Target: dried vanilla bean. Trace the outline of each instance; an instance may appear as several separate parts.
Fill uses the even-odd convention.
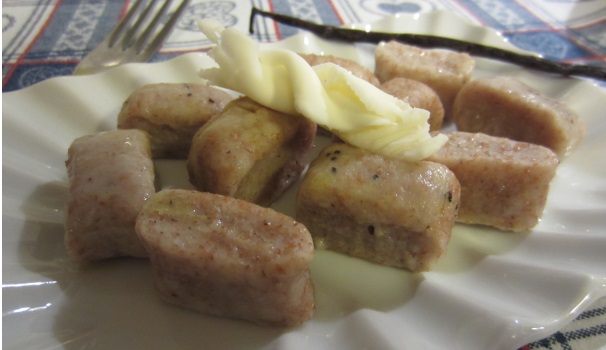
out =
[[[518,53],[498,48],[465,41],[437,36],[405,33],[369,32],[319,24],[282,14],[268,12],[252,7],[249,30],[253,34],[254,20],[256,15],[270,18],[280,23],[306,30],[324,39],[351,42],[363,42],[376,43],[393,40],[425,48],[444,48],[466,53],[475,56],[494,59],[545,72],[560,74],[564,76],[582,76],[606,80],[606,68],[602,67],[558,62],[532,55]]]

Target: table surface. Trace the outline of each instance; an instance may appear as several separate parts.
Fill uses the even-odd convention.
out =
[[[395,13],[427,12],[444,9],[462,17],[473,23],[494,28],[513,44],[523,49],[540,53],[547,58],[560,61],[606,66],[606,0],[535,0],[523,1],[497,0],[327,0],[295,0],[207,1],[193,0],[178,26],[162,49],[151,61],[163,61],[183,53],[208,49],[208,45],[197,32],[195,21],[202,18],[217,18],[226,26],[232,26],[247,32],[251,6],[330,25],[374,21]],[[70,75],[81,58],[98,44],[125,12],[129,2],[115,0],[97,1],[16,0],[2,2],[2,65],[3,92],[18,90],[54,76]],[[606,349],[606,298],[602,298],[570,324],[549,337],[528,345],[522,349]],[[296,34],[298,30],[284,25],[257,26],[256,35],[258,40],[264,42],[277,41]],[[605,82],[595,82],[603,87]]]

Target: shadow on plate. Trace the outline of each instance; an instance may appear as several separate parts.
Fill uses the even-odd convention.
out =
[[[368,309],[385,312],[395,309],[414,297],[418,287],[423,280],[423,274],[413,273],[400,269],[383,266],[334,252],[323,250],[317,250],[311,266],[311,273],[315,285],[316,303],[316,313],[315,318],[321,321],[333,321],[362,309]]]
[[[494,255],[500,255],[512,250],[526,239],[529,233],[501,231],[487,226],[460,224],[455,224],[452,233],[448,248],[447,253],[434,267],[433,272],[451,274],[465,271],[477,264],[487,256]]]

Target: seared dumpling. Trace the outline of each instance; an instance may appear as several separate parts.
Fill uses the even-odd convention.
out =
[[[293,219],[274,210],[229,197],[190,190],[169,189],[158,192],[146,203],[137,219],[136,230],[149,253],[155,284],[164,301],[211,315],[242,319],[265,325],[278,326],[289,326],[301,324],[312,317],[314,306],[313,284],[310,277],[309,266],[314,254],[313,242],[307,228]]]
[[[333,63],[342,67],[346,69],[356,76],[376,86],[380,86],[380,82],[371,70],[354,61],[332,55],[304,54],[300,55],[312,66],[318,65],[324,63]]]
[[[547,198],[551,181],[555,174],[558,163],[557,155],[546,147],[478,133],[452,132],[446,134],[450,139],[444,146],[428,159],[446,165],[457,177],[461,186],[461,202],[457,221],[470,224],[479,224],[492,226],[503,230],[514,231],[526,231],[535,226],[542,215]]]
[[[155,193],[155,178],[148,133],[135,129],[107,131],[77,138],[68,149],[68,158],[66,162],[69,184],[65,223],[65,244],[69,255],[78,262],[86,262],[122,256],[146,257],[147,253],[135,233],[135,220],[144,203]]]
[[[298,179],[308,163],[316,133],[316,124],[303,117],[285,114],[265,107],[244,96],[229,103],[221,113],[210,121],[195,134],[187,163],[187,167],[191,183],[200,190],[230,196],[263,205],[270,204],[289,186]]]
[[[451,120],[452,109],[455,98],[463,85],[470,80],[475,64],[474,59],[467,54],[443,49],[425,49],[393,41],[378,45],[375,54],[375,74],[382,83],[397,77],[403,77],[423,82],[433,89],[439,96],[445,111],[445,120]]]
[[[434,90],[427,85],[419,81],[400,77],[389,80],[380,85],[380,89],[404,101],[414,107],[424,109],[430,112],[428,123],[430,124],[430,131],[437,131],[442,127],[444,116],[444,109],[440,99]]]
[[[480,133],[509,138],[514,140],[532,143],[548,147],[562,158],[576,148],[583,138],[585,133],[585,126],[579,116],[562,103],[541,93],[513,77],[499,76],[473,80],[465,85],[456,99],[454,110],[454,121],[458,130],[474,133]]]
[[[190,148],[193,134],[213,116],[222,111],[224,107],[233,97],[226,92],[217,88],[203,84],[191,84],[160,83],[146,85],[133,92],[124,103],[118,117],[118,129],[130,129],[134,128],[147,131],[151,137],[152,154],[154,158],[186,158]]]
[[[454,174],[444,165],[426,161],[412,162],[388,158],[344,144],[333,144],[324,149],[309,167],[299,190],[296,203],[296,218],[308,228],[312,235],[317,248],[331,250],[385,265],[403,268],[415,272],[428,270],[445,254],[457,212],[460,193],[460,186]]]

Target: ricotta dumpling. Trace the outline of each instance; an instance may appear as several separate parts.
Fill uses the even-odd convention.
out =
[[[458,219],[461,223],[486,225],[509,231],[527,231],[536,225],[542,215],[548,195],[550,183],[555,174],[558,163],[557,155],[546,147],[478,133],[456,132],[447,133],[449,140],[441,149],[428,159],[445,165],[455,174],[461,185],[461,198]]]
[[[381,85],[378,79],[371,70],[352,60],[331,55],[305,54],[300,54],[308,63],[309,65],[314,66],[325,63],[333,63],[349,71],[354,75],[362,79],[367,81],[373,85],[377,86]]]
[[[430,127],[430,131],[437,131],[442,127],[444,116],[444,109],[441,100],[434,90],[422,82],[410,79],[398,77],[387,81],[380,85],[380,89],[389,94],[409,104],[413,107],[427,110],[430,113],[428,121]]]
[[[158,83],[146,85],[134,91],[124,102],[118,117],[118,129],[139,129],[147,131],[151,137],[152,154],[154,158],[175,158],[182,159],[187,158],[193,135],[201,127],[213,116],[221,112],[224,107],[233,97],[223,90],[204,84]]]
[[[303,117],[282,113],[263,106],[246,97],[242,97],[229,103],[221,113],[211,120],[195,134],[189,154],[187,165],[190,181],[199,190],[220,194],[246,200],[261,205],[268,205],[278,198],[282,192],[298,179],[309,162],[317,129],[316,124]]]
[[[580,117],[565,105],[559,101],[543,94],[515,78],[506,76],[497,76],[472,80],[464,86],[457,97],[454,107],[454,120],[457,130],[474,133],[482,133],[540,145],[547,147],[554,151],[561,159],[575,149],[582,140],[585,134],[585,127]]]
[[[445,112],[445,121],[451,121],[453,103],[461,87],[468,82],[475,67],[475,60],[467,54],[443,49],[425,49],[393,41],[377,45],[375,53],[375,74],[382,83],[397,77],[401,77],[420,81],[432,88],[439,96]]]
[[[137,219],[136,230],[149,253],[153,277],[161,298],[170,303],[211,315],[245,320],[264,325],[277,326],[291,326],[300,324],[312,318],[314,306],[313,284],[310,275],[309,266],[314,254],[313,240],[305,226],[284,214],[241,200],[214,194],[189,190],[167,189],[159,192],[146,203]]]
[[[145,257],[147,254],[135,231],[136,217],[146,201],[155,193],[155,179],[149,137],[145,131],[134,130],[118,130],[101,132],[81,137],[75,140],[68,149],[68,158],[66,162],[68,177],[68,193],[65,218],[65,244],[68,255],[78,262],[86,262],[122,256]]]
[[[385,157],[344,144],[333,144],[324,149],[311,164],[301,184],[296,201],[296,218],[308,228],[318,249],[327,249],[381,264],[406,269],[414,272],[427,271],[445,254],[457,213],[460,194],[460,186],[454,174],[444,165],[426,161],[412,162]]]

